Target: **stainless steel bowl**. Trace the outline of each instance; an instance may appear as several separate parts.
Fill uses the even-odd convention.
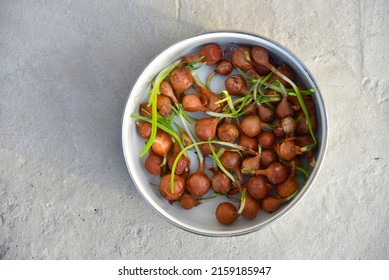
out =
[[[122,143],[124,156],[129,173],[137,189],[153,209],[168,221],[185,230],[198,234],[210,236],[232,236],[244,234],[258,230],[280,219],[299,203],[307,192],[313,185],[323,161],[327,145],[328,130],[326,109],[318,87],[312,76],[304,65],[288,50],[271,40],[260,36],[241,32],[218,31],[198,35],[181,41],[166,49],[149,63],[136,82],[128,98],[124,112],[122,126]],[[191,210],[184,210],[176,203],[170,205],[160,194],[157,186],[159,178],[148,174],[143,167],[144,159],[139,157],[139,153],[143,149],[145,142],[137,135],[135,121],[131,118],[131,114],[138,114],[138,107],[141,102],[145,102],[148,98],[147,92],[150,88],[150,82],[161,70],[172,62],[186,55],[194,54],[202,45],[212,42],[217,43],[226,48],[231,48],[237,45],[256,45],[266,48],[275,60],[276,64],[285,63],[292,67],[302,83],[307,87],[315,90],[313,97],[316,103],[316,110],[318,125],[317,135],[318,145],[315,155],[316,165],[311,171],[308,179],[297,195],[288,203],[282,206],[277,212],[270,214],[261,211],[255,220],[238,219],[234,224],[227,226],[221,225],[216,221],[214,213],[216,205],[225,199],[221,197],[203,204]]]

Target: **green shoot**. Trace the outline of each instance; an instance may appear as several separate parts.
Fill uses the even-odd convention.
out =
[[[162,117],[163,116],[158,115],[157,120],[156,127],[164,131],[174,138],[175,141],[179,144],[180,148],[183,148],[183,144],[178,134],[167,120]],[[137,115],[132,115],[131,118],[132,118],[152,123],[152,119],[143,116]]]
[[[223,90],[225,91],[222,91],[223,96],[224,94],[224,99],[222,99],[216,102],[215,104],[221,104],[219,103],[227,102],[228,105],[230,110],[234,113],[236,112],[232,99],[227,90]]]
[[[152,117],[151,125],[152,123],[152,129],[151,134],[144,148],[140,153],[140,157],[144,156],[151,147],[154,141],[156,135],[157,129],[157,97],[160,91],[160,85],[163,80],[176,68],[176,66],[180,64],[180,60],[178,60],[169,65],[161,71],[159,73],[156,77],[154,82],[153,85],[150,96],[149,103],[152,107],[152,114],[151,119]]]
[[[182,107],[181,103],[178,107],[177,105],[177,109],[174,109],[176,113],[179,117],[181,121],[181,122],[185,129],[184,130],[194,144],[196,141],[189,127],[188,128],[187,120],[184,115],[186,115],[183,110]],[[204,160],[204,158],[202,153],[198,146],[195,146],[196,151],[198,155],[199,161],[201,164]]]
[[[289,201],[295,196],[296,196],[296,195],[299,191],[301,189],[297,189],[294,193],[287,197],[286,199]]]
[[[245,58],[247,61],[251,61],[250,55],[248,51],[245,51],[244,54]]]
[[[243,168],[242,173],[246,174],[255,175],[256,173],[256,171],[252,169],[244,169]]]
[[[204,201],[213,199],[218,197],[223,194],[219,193],[215,193],[215,195],[208,197],[202,198],[200,199],[200,203],[204,202]]]
[[[312,89],[304,90],[300,90],[300,94],[303,95],[310,95],[314,93],[315,92],[314,89],[310,88]],[[286,89],[288,94],[288,95],[293,96],[297,97],[295,96],[297,96],[293,89]]]
[[[235,179],[230,172],[227,171],[221,162],[219,158],[220,157],[219,152],[217,155],[213,147],[210,142],[210,138],[208,142],[212,153],[212,155],[211,156],[215,162],[222,172],[226,174],[230,179],[233,183],[235,183]],[[223,150],[224,152],[224,149]]]
[[[246,199],[246,188],[244,188],[242,192],[240,202],[240,206],[237,213],[238,213],[238,215],[242,214],[243,210],[244,211]]]
[[[239,98],[238,101],[232,101],[232,97],[231,99],[232,103],[227,106],[224,113],[208,112],[205,113],[207,114],[214,117],[220,117],[225,118],[223,117],[231,118],[235,118],[239,117],[243,115],[248,111],[255,105],[253,101],[246,110],[243,110],[243,109],[245,105],[253,100],[251,93],[253,87],[251,87],[248,92],[243,99]],[[241,102],[240,106],[236,109],[235,109],[235,105],[236,105],[240,102]],[[236,111],[232,112],[228,109],[231,107]]]
[[[307,183],[306,182],[307,177],[308,179],[308,173],[304,168],[300,167],[295,167],[297,171],[298,170],[299,171],[304,175],[303,180],[303,184]]]
[[[314,133],[312,129],[312,127],[307,109],[304,101],[301,94],[300,95],[300,91],[294,82],[291,80],[285,75],[279,71],[273,66],[272,65],[271,70],[272,72],[277,75],[290,84],[293,88],[295,92],[297,98],[302,109],[306,119],[306,123],[309,129],[311,136],[314,141],[315,144],[317,144],[317,141]]]
[[[204,58],[204,56],[202,56],[198,58],[189,62],[188,63],[188,68],[192,71],[198,70],[199,69],[206,64],[206,62],[202,62],[200,65],[196,66],[196,64],[200,63]]]
[[[210,89],[210,84],[212,79],[216,74],[216,72],[214,71],[212,71],[207,78],[206,83],[206,88],[209,89]]]
[[[237,144],[222,141],[214,140],[210,140],[208,141],[194,142],[191,144],[183,148],[178,154],[175,160],[171,169],[171,174],[175,174],[175,171],[179,160],[181,156],[189,150],[197,146],[204,144],[217,144],[237,149],[243,151],[247,151],[247,148],[244,147]],[[171,176],[171,190],[173,194],[174,192],[174,176]]]

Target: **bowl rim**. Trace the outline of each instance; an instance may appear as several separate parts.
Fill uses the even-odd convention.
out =
[[[138,75],[127,97],[122,116],[122,127],[121,132],[122,150],[127,170],[134,185],[143,198],[151,208],[167,221],[175,226],[188,232],[204,236],[215,237],[226,237],[243,235],[257,231],[283,218],[294,209],[312,187],[319,173],[326,154],[328,142],[328,124],[327,111],[320,91],[316,81],[311,73],[305,65],[288,49],[277,42],[264,36],[243,31],[225,30],[218,30],[200,33],[175,42],[155,55],[145,66]],[[211,36],[228,37],[234,37],[236,40],[238,36],[243,36],[253,41],[260,40],[268,43],[281,50],[290,57],[295,65],[299,65],[309,79],[309,82],[315,87],[315,96],[320,102],[314,105],[319,105],[320,109],[319,112],[322,122],[320,128],[321,137],[320,138],[320,152],[316,158],[316,162],[315,166],[311,172],[303,189],[298,193],[298,197],[289,202],[287,207],[280,211],[264,222],[242,229],[220,231],[211,230],[205,231],[201,230],[197,230],[193,227],[181,223],[175,218],[168,215],[164,215],[165,211],[160,207],[149,200],[138,185],[130,168],[128,155],[126,151],[127,145],[127,132],[128,127],[126,119],[128,115],[127,111],[131,96],[137,84],[142,76],[153,63],[164,54],[173,48],[178,48],[186,42]]]

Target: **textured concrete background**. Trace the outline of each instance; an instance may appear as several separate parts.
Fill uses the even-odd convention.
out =
[[[1,0],[0,5],[0,259],[257,259],[389,259],[389,134],[387,130],[389,121],[389,36],[388,30],[389,2],[385,0],[335,1],[239,1],[235,0],[215,1],[142,1],[11,1]],[[134,82],[149,60],[172,43],[198,33],[219,29],[232,29],[253,32],[274,39],[294,52],[309,68],[319,84],[328,110],[330,135],[327,157],[315,185],[301,203],[282,220],[258,232],[235,238],[209,238],[188,233],[167,223],[148,206],[134,187],[127,172],[121,150],[121,118],[127,96]]]

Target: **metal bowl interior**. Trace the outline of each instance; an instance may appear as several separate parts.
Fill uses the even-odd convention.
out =
[[[324,157],[327,144],[327,135],[328,131],[326,110],[318,87],[312,76],[304,65],[289,51],[271,40],[252,34],[225,31],[201,34],[179,42],[168,48],[152,60],[141,74],[133,87],[125,106],[122,127],[122,143],[125,160],[130,176],[138,190],[151,207],[169,222],[185,230],[202,235],[213,236],[232,236],[244,234],[255,231],[278,220],[290,211],[304,196],[313,185],[314,181],[317,176]],[[318,128],[316,133],[318,141],[318,146],[315,153],[316,165],[311,171],[308,179],[297,195],[288,203],[284,205],[277,211],[271,214],[261,211],[255,219],[251,220],[241,218],[233,224],[228,226],[221,225],[216,221],[214,213],[216,206],[226,198],[220,197],[189,210],[183,210],[176,202],[172,205],[162,198],[157,187],[160,178],[151,175],[143,168],[145,157],[140,158],[139,154],[145,143],[137,134],[135,120],[131,118],[131,114],[138,114],[138,107],[141,102],[145,102],[148,97],[147,93],[150,88],[150,81],[167,65],[183,56],[193,54],[203,45],[212,42],[217,43],[226,48],[231,48],[237,45],[256,45],[266,48],[275,60],[276,64],[285,63],[292,67],[298,77],[299,81],[308,88],[312,88],[316,91],[313,96],[316,104],[316,115],[318,123]],[[195,166],[190,169],[195,170]]]

